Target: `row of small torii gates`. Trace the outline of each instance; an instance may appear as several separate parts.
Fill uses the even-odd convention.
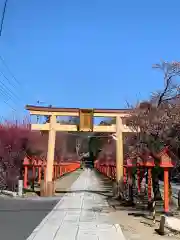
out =
[[[108,132],[116,134],[116,180],[117,184],[123,183],[123,132],[133,132],[133,130],[127,126],[123,124],[123,118],[130,116],[130,111],[126,109],[89,109],[67,108],[62,108],[38,106],[27,105],[25,109],[29,111],[30,115],[43,116],[49,117],[48,123],[40,124],[41,123],[31,124],[31,130],[46,131],[49,133],[48,141],[47,162],[46,175],[46,179],[44,185],[45,196],[52,196],[54,191],[53,182],[53,171],[54,155],[55,145],[56,131],[78,132]],[[57,123],[57,116],[64,116],[79,117],[79,125],[69,125]],[[105,117],[116,118],[116,124],[105,126],[98,126],[94,124],[94,117]]]

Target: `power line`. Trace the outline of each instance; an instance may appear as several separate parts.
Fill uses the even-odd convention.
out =
[[[6,78],[6,76],[3,72],[3,71],[0,70],[1,75],[7,80],[7,82],[15,88],[18,87],[13,83],[12,82],[7,76]]]
[[[13,97],[14,98],[19,101],[21,101],[21,99],[9,88],[8,88],[4,82],[0,80],[0,88],[1,86],[0,93],[2,97],[9,98],[2,101],[7,105],[14,111],[16,111],[9,103],[8,101],[10,100],[14,103]],[[2,12],[2,16],[0,20],[0,36],[1,38],[2,34],[4,23],[5,15],[7,10],[7,6],[8,0],[5,0],[4,3],[3,11]],[[0,58],[0,59],[3,64],[6,68],[9,73],[16,83],[18,83],[18,85],[21,85],[14,75],[10,70],[8,66],[2,57],[1,55]],[[10,86],[16,87],[4,73],[0,70],[0,74],[7,80]]]
[[[14,104],[14,101],[19,100],[17,101],[21,101],[21,99],[6,85],[1,79],[0,81],[0,95],[6,98],[7,99],[3,99],[3,102],[7,105],[14,111],[16,111],[9,103],[8,101],[11,100]],[[8,80],[10,80],[3,74],[0,70],[0,74],[5,78]],[[8,81],[11,87],[12,83],[11,85],[10,81]]]
[[[16,109],[9,104],[9,100],[14,103],[16,102],[16,103],[20,102],[18,103],[23,103],[24,106],[24,102],[22,98],[21,98],[13,91],[14,89],[17,90],[16,88],[17,86],[3,73],[0,69],[0,76],[4,76],[2,77],[7,80],[9,86],[7,86],[7,85],[4,81],[0,80],[0,95],[6,98],[9,98],[2,101],[4,102],[4,103],[10,107],[13,111],[17,111]],[[3,63],[9,71],[10,73],[10,71],[7,65],[4,61],[3,59]],[[14,78],[15,79],[16,79],[14,75],[11,72],[11,74]],[[0,61],[2,59],[1,55],[0,57]],[[19,84],[17,80],[17,82],[20,86],[20,82]]]
[[[8,100],[10,100],[10,99],[9,95],[8,97],[9,98],[4,100],[3,98],[3,102],[7,105],[14,111],[16,111],[14,107],[13,107],[9,104]],[[6,93],[3,92],[1,88],[0,91],[1,96],[7,97]]]
[[[21,84],[18,80],[10,69],[5,61],[1,55],[0,54],[0,59],[3,64],[13,79],[17,84],[21,86]]]
[[[0,22],[0,38],[2,35],[3,28],[5,16],[7,9],[8,0],[5,0],[4,3],[4,5],[2,15]],[[1,55],[0,54],[0,59],[3,64],[4,65],[6,69],[9,73],[14,81],[15,82],[19,85],[21,86],[20,82],[17,79],[10,69]],[[15,89],[16,87],[16,85],[7,77],[6,77],[4,73],[0,70],[1,75],[8,81],[9,85],[14,87]],[[1,81],[0,81],[1,83],[11,94],[12,95],[17,99],[21,101],[19,97],[15,94],[13,93],[11,89],[7,89],[9,88]]]
[[[9,68],[5,61],[0,54],[0,59],[3,64],[11,76],[14,81],[14,82],[7,77],[3,72],[4,71],[0,70],[0,74],[6,79],[10,86],[13,86],[16,90],[17,86],[13,83],[15,82],[20,86],[22,85],[20,83],[15,76]],[[20,98],[16,96],[16,98],[20,99]]]
[[[12,110],[16,112],[16,109],[11,106],[8,102],[9,101],[3,100],[4,103],[9,106]]]
[[[10,100],[10,98],[7,94],[6,96],[6,92],[3,92],[2,88],[0,88],[0,92],[2,96],[7,97],[9,98],[5,100],[3,98],[3,102],[7,105],[14,111],[17,111],[13,108],[15,107],[13,107],[9,104],[8,100]]]
[[[27,94],[27,90],[25,88],[24,90],[24,86],[22,89],[22,85],[15,75],[10,69],[8,65],[5,61],[1,55],[0,56],[0,60],[5,67],[9,74],[13,80],[13,81],[11,80],[0,70],[1,75],[3,75],[3,77],[7,80],[9,84],[15,88],[17,91],[17,86],[21,86],[20,87],[22,91],[21,94],[21,96],[23,92],[26,92]],[[13,93],[14,94],[16,99],[17,99],[24,104],[24,100],[23,99],[18,97],[17,95]]]
[[[11,80],[0,70],[1,75],[8,81],[9,85],[14,87],[16,90],[17,85],[21,87],[22,87],[22,85],[18,80],[10,69],[8,65],[5,61],[1,55],[0,56],[0,60],[5,67],[12,79]],[[2,14],[0,21],[0,38],[2,35],[3,28],[4,24],[4,21],[7,10],[8,0],[5,0],[4,3]],[[17,99],[17,100],[22,102],[20,98],[10,89],[1,81],[0,82],[4,87],[3,92],[4,90],[6,95],[12,95],[8,98],[10,99],[14,98]],[[10,91],[10,94],[7,94],[9,93]],[[12,80],[14,81],[11,81]],[[14,84],[15,83],[17,84]],[[1,92],[2,94],[2,91]],[[8,90],[8,93],[7,92]],[[24,102],[23,103],[24,105]]]
[[[6,11],[7,5],[8,0],[5,0],[2,14],[0,26],[0,36],[1,38],[3,28],[4,20]]]
[[[15,98],[15,99],[24,104],[24,103],[21,98],[18,98],[20,97],[16,95],[11,88],[8,87],[4,82],[0,80],[0,82],[4,87],[7,95],[9,94],[11,99]],[[18,85],[22,85],[20,83],[14,75],[10,70],[4,59],[3,60],[2,56],[0,56],[0,59],[4,66],[5,66],[9,73],[16,83],[18,83]],[[10,86],[16,89],[18,87],[13,83],[15,82],[13,82],[3,73],[4,72],[0,70],[0,74],[5,78]]]
[[[6,94],[9,94],[11,98],[15,98],[16,100],[21,101],[21,100],[10,88],[9,89],[1,79],[0,82],[1,86],[3,86],[3,87],[6,92]],[[1,73],[1,72],[0,72],[2,76],[6,77]]]

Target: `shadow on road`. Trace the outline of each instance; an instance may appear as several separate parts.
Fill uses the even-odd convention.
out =
[[[96,194],[101,195],[107,197],[109,197],[110,193],[111,195],[110,190],[108,191],[109,190],[101,191],[87,190],[81,190],[67,191],[56,190],[55,193],[66,193],[64,194],[69,193],[85,193]]]

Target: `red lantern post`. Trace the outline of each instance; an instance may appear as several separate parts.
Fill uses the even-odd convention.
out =
[[[28,168],[30,164],[30,159],[26,156],[24,159],[23,166],[24,164],[24,187],[25,189],[29,186],[27,185],[28,183]]]
[[[108,154],[106,160],[106,173],[107,177],[111,178],[110,177],[110,171],[111,173],[110,169],[110,165],[112,161],[112,157],[111,154]]]
[[[38,182],[40,185],[41,181],[41,179],[42,175],[41,177],[42,173],[42,160],[40,157],[38,160]]]
[[[148,171],[148,199],[149,203],[151,201],[152,193],[152,168],[155,166],[154,159],[153,157],[149,155],[149,156],[146,157],[145,162],[145,167],[147,167]]]
[[[132,168],[134,167],[133,163],[133,159],[131,158],[127,158],[127,162],[126,167],[127,165],[127,171],[128,183],[131,183],[132,179]]]
[[[160,168],[161,166],[164,170],[164,213],[167,214],[169,213],[169,168],[172,168],[173,167],[172,160],[169,156],[168,153],[168,149],[167,147],[165,148],[160,152],[162,153],[159,153],[160,163]]]
[[[126,184],[127,180],[128,173],[127,166],[127,159],[124,159],[123,170],[123,180],[124,186]]]
[[[123,166],[123,183],[126,184],[127,178],[127,165],[125,163]]]

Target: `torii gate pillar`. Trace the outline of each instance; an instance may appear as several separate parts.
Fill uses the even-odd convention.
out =
[[[123,139],[122,124],[122,118],[118,116],[116,118],[116,185],[114,191],[115,189],[115,194],[116,196],[120,196],[121,191],[122,193],[123,185],[123,157],[124,159],[123,152]]]
[[[56,116],[52,115],[51,117],[50,115],[50,126],[48,140],[48,146],[47,159],[46,176],[44,186],[44,194],[47,196],[53,196],[54,194],[54,188],[53,175],[54,157],[55,149],[56,131],[54,127],[55,127],[56,121]]]

